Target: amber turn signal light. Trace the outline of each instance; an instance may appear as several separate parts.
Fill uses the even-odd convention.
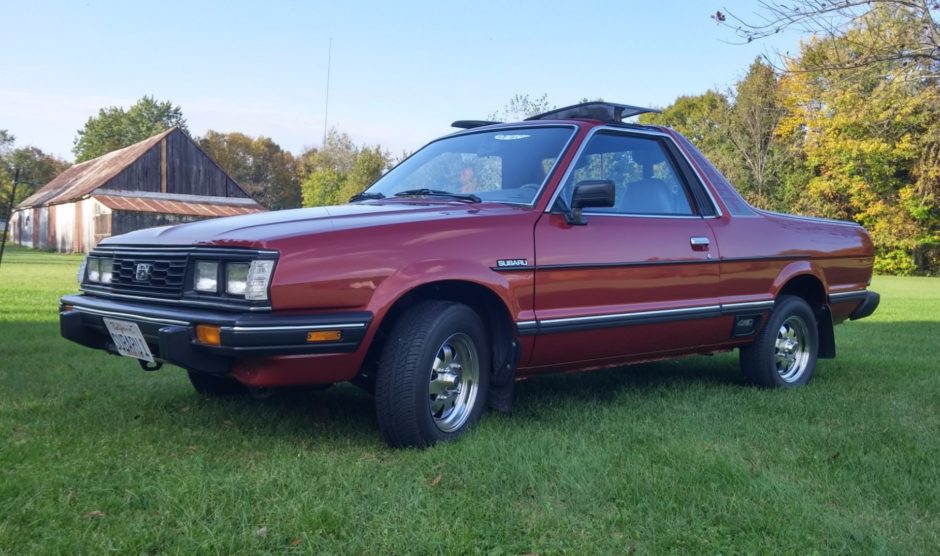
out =
[[[330,330],[326,331],[316,331],[308,332],[307,337],[307,342],[319,342],[340,341],[342,338],[342,332],[339,330]]]
[[[221,330],[219,326],[205,325],[200,324],[196,326],[196,334],[197,340],[201,343],[211,345],[221,345]]]

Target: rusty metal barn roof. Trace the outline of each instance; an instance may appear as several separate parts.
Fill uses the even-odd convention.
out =
[[[219,202],[214,197],[212,201],[206,200],[189,200],[183,201],[157,197],[153,195],[142,196],[96,194],[92,197],[112,210],[136,212],[159,213],[203,217],[218,217],[239,215],[266,211],[265,209],[250,199],[241,199],[233,198],[227,202]]]
[[[113,178],[177,128],[172,128],[133,145],[72,166],[60,174],[17,206],[17,209],[70,202],[83,198]]]

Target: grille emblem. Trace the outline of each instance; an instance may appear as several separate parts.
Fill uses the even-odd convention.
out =
[[[150,277],[153,265],[146,263],[137,263],[135,271],[135,280],[141,282],[148,281]]]

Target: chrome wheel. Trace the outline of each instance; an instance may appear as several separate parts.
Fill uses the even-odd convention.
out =
[[[475,345],[469,336],[463,333],[455,333],[448,337],[440,346],[432,364],[428,389],[429,408],[435,424],[442,432],[452,432],[461,428],[467,421],[474,407],[479,389],[480,363]]]
[[[489,381],[490,353],[487,331],[477,313],[465,305],[443,300],[427,300],[415,304],[400,315],[387,336],[376,374],[375,390],[376,416],[384,438],[393,447],[426,447],[442,441],[451,441],[464,433],[479,420],[485,407]]]
[[[809,330],[803,319],[795,315],[786,319],[778,330],[775,342],[774,360],[777,372],[784,382],[791,383],[799,380],[807,368],[810,360]]]

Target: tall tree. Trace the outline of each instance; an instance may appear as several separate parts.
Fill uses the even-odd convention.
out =
[[[784,115],[784,109],[778,94],[779,83],[777,74],[771,66],[758,59],[753,62],[744,78],[735,85],[732,108],[727,112],[727,135],[746,171],[745,179],[739,185],[756,204],[769,207],[783,176],[783,170],[795,153],[782,140],[787,137],[778,134],[778,126]]]
[[[0,219],[4,220],[9,218],[8,209],[11,200],[10,198],[12,191],[13,169],[9,164],[6,156],[15,143],[15,137],[4,129],[0,129],[0,164],[0,195]]]
[[[391,165],[390,154],[377,145],[372,147],[364,146],[360,149],[347,176],[344,185],[339,194],[341,200],[345,201],[354,195],[366,189],[374,183]]]
[[[8,218],[7,210],[12,192],[14,173],[19,170],[19,180],[13,205],[15,206],[51,180],[57,175],[69,167],[68,163],[56,157],[47,154],[35,147],[29,146],[14,148],[14,137],[4,130],[0,130],[0,219]]]
[[[645,114],[640,117],[640,122],[664,125],[674,128],[696,144],[751,203],[764,208],[778,209],[784,194],[780,187],[787,181],[796,152],[789,136],[781,136],[777,127],[785,112],[778,95],[779,81],[777,74],[771,66],[758,59],[753,62],[745,76],[726,94],[711,90],[702,95],[681,97],[659,114]]]
[[[158,101],[150,96],[144,96],[127,110],[114,106],[100,109],[97,116],[90,117],[82,129],[77,131],[72,150],[76,157],[76,162],[82,162],[133,144],[173,127],[178,127],[188,133],[185,120],[180,106],[175,106],[169,101]]]
[[[873,9],[840,36],[815,39],[804,45],[799,59],[792,60],[784,84],[788,113],[780,128],[802,134],[802,148],[811,175],[799,203],[805,213],[856,220],[868,228],[879,252],[875,270],[894,273],[910,273],[940,262],[930,262],[926,253],[940,245],[940,87],[932,64],[900,59],[853,65],[853,70],[830,69],[849,52],[866,58],[866,50],[861,46],[874,28],[899,36],[911,31],[912,20],[896,10]]]
[[[729,99],[723,94],[714,90],[710,90],[700,95],[690,96],[680,96],[669,106],[663,109],[658,113],[653,112],[640,115],[638,120],[642,123],[667,126],[677,130],[701,148],[711,145],[719,145],[725,143],[722,127],[727,119],[726,113],[730,107]]]
[[[390,154],[377,145],[357,147],[347,134],[331,128],[323,148],[310,150],[301,156],[301,165],[304,176],[301,186],[304,206],[332,205],[347,202],[349,198],[370,186],[390,167],[392,160]]]
[[[713,89],[701,95],[679,97],[673,104],[665,108],[659,113],[647,113],[639,117],[640,123],[668,126],[681,133],[696,145],[733,184],[740,184],[746,180],[747,171],[729,137],[728,127],[730,123],[731,100],[724,94]]]
[[[11,149],[15,142],[15,136],[9,133],[9,131],[4,129],[0,129],[0,156],[4,155]]]
[[[231,176],[248,190],[252,197],[268,208],[274,210],[299,207],[301,203],[297,161],[290,152],[284,150],[270,138],[262,136],[252,137],[236,132],[224,133],[211,130],[197,140],[198,145]]]

